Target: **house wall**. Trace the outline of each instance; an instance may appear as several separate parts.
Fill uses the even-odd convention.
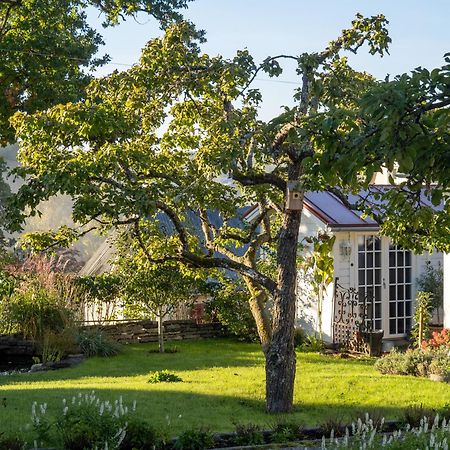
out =
[[[319,329],[318,319],[317,300],[315,293],[313,291],[311,279],[312,277],[312,272],[299,269],[298,273],[297,286],[296,324],[309,335],[314,335]],[[307,256],[312,248],[305,243],[304,238],[310,236],[315,236],[320,232],[326,230],[326,225],[305,208],[303,211],[302,216],[300,229],[299,242],[305,246],[302,256]],[[331,338],[331,333],[327,326],[323,323],[324,338],[328,340]],[[329,319],[329,314],[324,312],[323,316],[326,316],[328,323]],[[325,298],[324,304],[327,303],[327,298]]]
[[[417,282],[421,275],[426,272],[427,263],[430,262],[432,266],[436,269],[443,269],[444,261],[444,255],[440,252],[435,252],[431,254],[427,252],[417,256],[416,262],[417,264],[417,269],[416,290],[419,288]],[[444,312],[442,307],[433,311],[433,314],[431,324],[442,325]],[[450,270],[450,266],[449,268],[446,270]]]
[[[357,287],[357,242],[358,232],[336,232],[336,241],[333,249],[334,267],[334,277],[338,279],[339,285],[344,288]],[[305,273],[299,272],[297,314],[297,324],[309,334],[318,333],[317,301],[311,287],[311,273]],[[427,253],[420,255],[413,255],[412,262],[412,281],[413,287],[412,294],[414,299],[417,288],[417,280],[425,270],[428,260],[436,269],[443,266],[443,253],[435,252],[431,254]],[[332,342],[332,328],[334,292],[334,285],[329,285],[324,300],[322,319],[322,326],[324,341]],[[326,230],[326,226],[310,213],[303,221],[302,238],[307,235],[315,235],[321,230]],[[446,266],[447,276],[445,281],[446,285],[446,307],[447,313],[446,326],[450,326],[450,256],[447,254]],[[384,254],[382,261],[383,275],[388,280],[388,262]],[[388,318],[388,310],[387,305],[383,305],[383,315],[385,324]],[[367,231],[366,234],[377,234],[372,231]],[[305,249],[306,254],[309,249]]]

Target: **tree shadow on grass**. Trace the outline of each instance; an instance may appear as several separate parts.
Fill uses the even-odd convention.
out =
[[[175,353],[168,353],[160,354],[154,352],[155,344],[142,344],[124,345],[122,353],[116,356],[104,358],[99,357],[89,358],[76,367],[51,371],[19,374],[0,377],[0,387],[17,383],[49,381],[74,380],[90,377],[130,377],[148,374],[150,371],[165,370],[180,372],[219,368],[259,367],[263,367],[264,359],[260,346],[256,344],[246,344],[230,339],[219,339],[204,341],[187,341],[175,344],[179,350]]]
[[[267,429],[272,425],[281,421],[297,423],[302,426],[317,426],[325,422],[333,422],[350,423],[366,413],[379,418],[380,414],[389,419],[401,417],[403,408],[380,404],[375,407],[359,404],[346,405],[302,403],[295,405],[293,413],[282,415],[270,415],[265,412],[264,400],[256,400],[238,396],[208,395],[164,389],[157,391],[106,389],[100,389],[95,390],[100,399],[113,401],[122,396],[124,404],[132,406],[133,400],[137,401],[137,415],[162,430],[169,436],[174,436],[193,427],[205,426],[215,432],[234,430],[235,424],[257,424]],[[62,413],[63,399],[67,400],[70,406],[72,396],[90,394],[90,389],[59,389],[46,388],[37,390],[11,389],[0,393],[0,431],[20,430],[30,423],[31,406],[34,400],[39,404],[48,403],[47,416],[55,418]]]

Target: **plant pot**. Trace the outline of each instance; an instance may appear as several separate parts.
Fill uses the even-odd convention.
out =
[[[443,382],[447,382],[449,381],[449,377],[448,375],[440,374],[429,374],[429,379],[433,381]]]

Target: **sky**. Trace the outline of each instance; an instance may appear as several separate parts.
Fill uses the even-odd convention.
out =
[[[348,27],[357,12],[367,15],[384,14],[390,23],[388,27],[393,41],[390,47],[390,54],[382,58],[370,55],[364,47],[357,56],[349,54],[349,60],[356,69],[367,71],[378,78],[407,72],[419,66],[433,68],[444,64],[443,55],[450,50],[450,0],[277,0],[194,0],[184,12],[185,17],[207,32],[207,42],[201,49],[212,55],[220,54],[225,57],[232,57],[238,49],[247,48],[258,62],[280,53],[296,55],[306,52],[323,50],[329,41],[339,36],[341,30]],[[90,23],[102,33],[106,44],[102,49],[112,57],[112,63],[100,69],[97,74],[104,75],[115,69],[122,70],[137,62],[142,48],[147,41],[161,34],[157,22],[143,15],[136,20],[130,19],[115,28],[101,29],[102,17],[92,9],[89,14]],[[299,80],[291,64],[280,78],[273,80],[264,75],[258,78],[256,86],[262,90],[264,101],[261,117],[267,119],[278,114],[282,105],[292,105],[292,92]]]

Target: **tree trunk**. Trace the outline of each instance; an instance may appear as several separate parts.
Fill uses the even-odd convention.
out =
[[[248,277],[244,277],[248,289],[250,293],[249,306],[256,324],[258,334],[264,353],[266,352],[271,339],[271,324],[269,315],[266,310],[267,296],[267,292],[256,283]]]
[[[164,336],[163,317],[161,311],[160,312],[157,318],[158,328],[158,334],[159,350],[160,354],[165,352],[164,343]]]
[[[272,339],[265,353],[266,359],[266,403],[267,411],[271,413],[288,412],[292,409],[296,364],[294,338],[297,270],[297,255],[299,228],[301,219],[301,211],[293,211],[289,210],[284,213],[281,233],[279,238],[277,259],[278,271],[278,291],[273,300],[273,314]]]

